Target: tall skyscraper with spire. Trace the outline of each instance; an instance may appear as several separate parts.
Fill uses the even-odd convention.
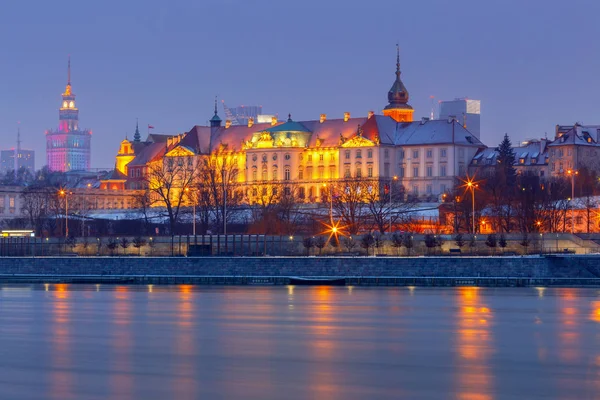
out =
[[[75,95],[72,91],[70,58],[69,56],[68,67],[68,77],[65,91],[62,95],[62,103],[59,109],[59,126],[57,130],[50,130],[46,131],[46,146],[47,166],[53,171],[58,171],[62,172],[78,170],[89,170],[91,162],[91,130],[79,130],[79,112],[75,102]]]

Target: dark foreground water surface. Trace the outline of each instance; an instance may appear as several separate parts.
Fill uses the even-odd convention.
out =
[[[600,399],[600,291],[596,289],[358,288],[298,287],[235,287],[48,285],[34,286],[0,286],[0,399],[395,399]]]

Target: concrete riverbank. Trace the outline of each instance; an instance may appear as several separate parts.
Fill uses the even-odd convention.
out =
[[[0,257],[0,282],[28,282],[32,283],[59,282],[158,284],[233,284],[237,285],[254,284],[289,284],[296,278],[343,280],[346,285],[392,285],[439,286],[473,285],[484,286],[529,286],[533,285],[600,286],[600,255],[562,255],[556,256],[503,257],[265,257],[205,257],[201,258],[183,257],[42,257],[38,258],[10,257]]]

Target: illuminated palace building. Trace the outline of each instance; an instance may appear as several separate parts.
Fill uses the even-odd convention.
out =
[[[251,118],[243,125],[233,125],[229,119],[223,123],[215,110],[209,126],[194,126],[189,132],[166,140],[152,134],[146,142],[137,143],[123,140],[117,157],[116,170],[101,184],[104,189],[143,189],[149,180],[144,178],[155,165],[177,164],[196,165],[203,159],[226,159],[235,164],[236,173],[231,179],[248,188],[244,192],[244,199],[250,203],[258,202],[266,191],[258,186],[265,182],[294,183],[298,188],[298,197],[307,202],[322,201],[327,197],[329,183],[357,178],[372,179],[380,182],[403,186],[407,194],[420,199],[438,200],[439,195],[450,189],[456,176],[463,176],[475,154],[487,147],[454,118],[439,120],[424,119],[413,121],[413,109],[409,104],[409,93],[402,81],[398,55],[394,82],[387,95],[388,102],[380,116],[371,111],[365,117],[351,117],[350,112],[332,120],[322,113],[318,119],[305,121],[294,121],[291,115],[285,121],[278,121],[274,117],[269,123],[257,123]]]
[[[91,130],[79,130],[79,112],[75,102],[75,95],[72,91],[71,82],[71,78],[70,59],[69,58],[68,71],[68,78],[65,91],[62,95],[62,102],[59,111],[59,126],[57,130],[50,130],[46,131],[46,145],[47,165],[53,171],[61,171],[59,172],[89,170],[90,166],[91,152]]]

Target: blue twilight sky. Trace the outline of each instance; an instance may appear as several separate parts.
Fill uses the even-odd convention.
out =
[[[262,104],[264,113],[278,113],[282,119],[290,111],[294,119],[316,119],[321,112],[337,118],[345,111],[364,116],[370,110],[381,112],[394,77],[395,43],[400,42],[402,73],[417,118],[429,115],[432,95],[436,100],[466,97],[482,100],[482,140],[494,147],[506,131],[514,141],[553,134],[554,125],[575,123],[600,124],[600,95],[598,75],[600,71],[600,0],[387,0],[355,1],[305,0],[299,1],[269,0],[147,0],[57,1],[1,0],[0,5],[0,148],[15,146],[17,121],[21,121],[23,147],[36,149],[37,168],[45,164],[44,129],[57,127],[59,101],[66,82],[67,55],[72,56],[72,82],[80,111],[80,127],[93,129],[92,167],[111,167],[121,139],[133,133],[137,116],[144,133],[148,122],[156,127],[156,132],[174,133],[188,131],[194,124],[204,124],[211,117],[215,94],[229,105]]]

